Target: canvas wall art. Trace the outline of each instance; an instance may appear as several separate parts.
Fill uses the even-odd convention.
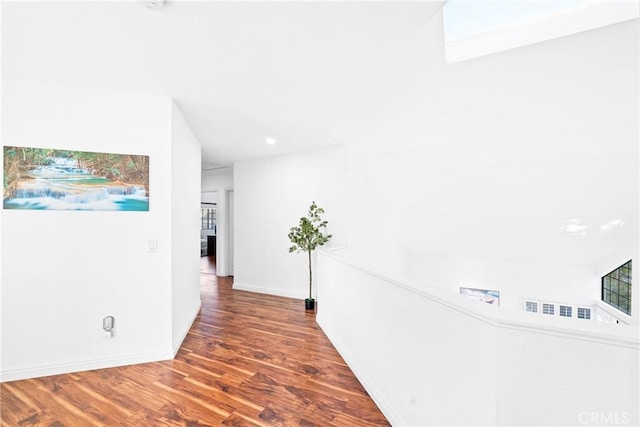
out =
[[[486,303],[494,305],[499,306],[500,296],[500,291],[472,288],[460,287],[460,294],[482,301]]]
[[[149,211],[149,157],[141,155],[102,153],[26,147],[5,146],[3,152],[3,209],[56,210],[77,210],[100,211],[107,210],[130,211]]]

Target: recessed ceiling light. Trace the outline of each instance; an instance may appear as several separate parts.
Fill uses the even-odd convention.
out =
[[[624,225],[624,221],[623,221],[619,219],[614,219],[605,224],[599,227],[602,232],[607,232],[612,230],[616,228],[622,227]]]
[[[562,230],[572,235],[577,235],[584,236],[588,233],[586,231],[588,227],[584,224],[582,222],[579,218],[575,218],[565,222],[566,223],[559,227]]]
[[[274,145],[276,142],[275,138],[271,137],[267,137],[266,140],[266,144],[270,145]]]

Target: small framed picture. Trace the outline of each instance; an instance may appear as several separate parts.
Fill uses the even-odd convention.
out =
[[[500,292],[495,290],[480,289],[474,288],[460,287],[459,290],[460,294],[479,300],[492,305],[499,306],[500,298]]]

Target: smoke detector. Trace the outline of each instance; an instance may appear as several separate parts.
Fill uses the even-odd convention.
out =
[[[142,4],[146,7],[152,10],[159,10],[163,7],[164,3],[164,0],[140,0],[141,4]]]

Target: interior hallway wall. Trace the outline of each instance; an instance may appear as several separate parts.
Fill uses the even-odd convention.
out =
[[[639,176],[639,65],[638,20],[629,21],[456,64],[445,64],[441,13],[403,45],[362,102],[361,108],[332,128],[332,137],[346,145],[339,161],[326,161],[316,152],[239,162],[234,169],[237,201],[237,286],[302,298],[304,292],[294,282],[303,274],[304,262],[294,264],[279,251],[288,246],[286,232],[316,194],[322,194],[326,205],[340,204],[339,215],[331,222],[336,240],[349,244],[349,252],[389,277],[408,276],[424,287],[436,286],[457,294],[460,285],[501,291],[501,309],[522,311],[523,298],[590,306],[600,298],[600,277],[613,269],[610,259],[638,254]],[[640,292],[633,292],[633,324],[638,324]],[[612,221],[625,225],[606,229]]]
[[[175,356],[201,307],[200,294],[200,245],[199,232],[201,225],[200,213],[198,209],[201,191],[201,181],[200,170],[193,166],[201,164],[201,147],[176,104],[172,101],[172,190],[172,215],[171,219],[172,249],[172,349]]]
[[[348,144],[349,219],[350,252],[389,275],[407,275],[427,286],[440,286],[457,293],[459,285],[501,290],[505,306],[521,310],[523,297],[537,297],[560,302],[583,303],[599,299],[600,277],[610,271],[599,267],[616,252],[638,253],[639,136],[638,76],[639,70],[638,21],[634,20],[456,64],[444,63],[441,14],[402,47],[364,104],[358,120],[346,121],[333,129],[333,136]],[[382,199],[384,209],[373,209],[361,216],[365,206]],[[605,231],[607,223],[620,219],[625,226]],[[572,226],[585,227],[585,234],[567,232]],[[639,292],[634,294],[633,313],[638,313]]]
[[[172,100],[167,97],[139,95],[93,89],[85,89],[34,82],[3,80],[3,144],[19,146],[148,155],[150,159],[150,203],[148,212],[2,210],[2,248],[5,255],[2,260],[2,381],[172,358],[172,320],[184,328],[182,308],[172,307],[172,281],[182,270],[172,270],[173,224],[197,211],[200,195],[172,198],[173,137],[180,141],[181,136],[172,134]],[[107,339],[102,329],[102,318],[109,315],[115,316],[115,336]],[[199,170],[199,156],[192,155],[181,159],[184,163],[181,167]],[[199,298],[199,294],[184,295],[183,301]],[[184,281],[180,285],[197,289]],[[197,240],[194,249],[197,258]]]
[[[291,245],[287,235],[291,227],[298,225],[299,218],[306,215],[312,200],[326,211],[325,218],[328,222],[328,232],[335,236],[325,247],[345,245],[348,239],[344,221],[347,189],[345,180],[346,162],[345,150],[341,147],[239,162],[234,164],[235,210],[235,246],[236,250],[234,288],[305,299],[308,295],[308,260],[305,254],[289,254],[288,249]]]

